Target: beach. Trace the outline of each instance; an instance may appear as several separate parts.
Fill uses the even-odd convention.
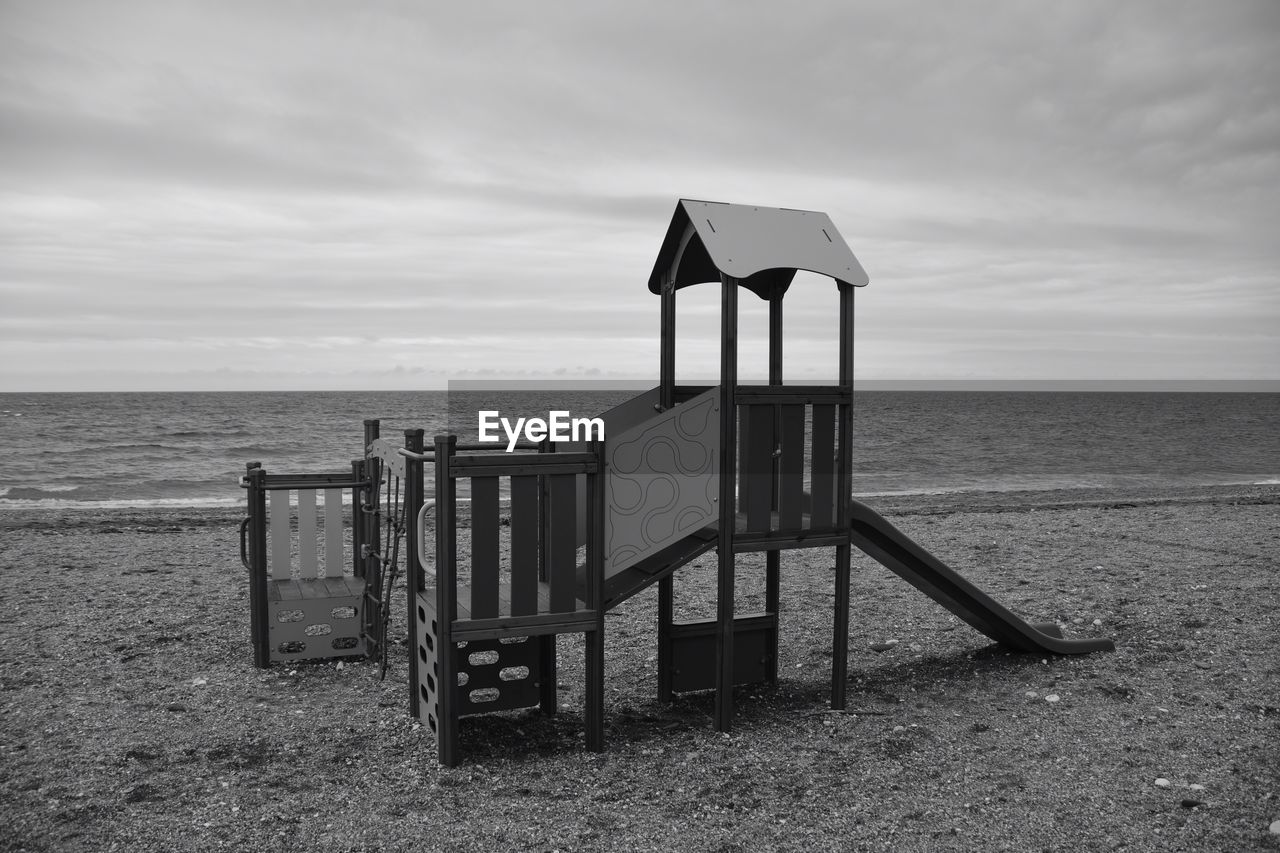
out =
[[[12,510],[0,514],[4,652],[0,771],[0,848],[11,850],[864,850],[1280,850],[1267,826],[1280,818],[1280,485],[893,496],[866,500],[902,530],[1028,622],[1057,621],[1067,636],[1111,636],[1115,652],[1050,659],[1007,653],[855,549],[847,710],[829,709],[833,581],[831,549],[783,552],[779,686],[741,688],[731,735],[712,731],[710,693],[656,702],[656,589],[637,595],[606,617],[606,752],[582,748],[582,639],[560,638],[560,714],[517,712],[464,719],[460,768],[438,768],[431,735],[408,716],[406,647],[396,645],[385,682],[374,663],[334,662],[256,670],[249,647],[247,575],[238,558],[239,509]],[[713,553],[677,574],[677,616],[714,613]],[[738,611],[758,609],[763,601],[763,556],[740,556]],[[403,595],[397,595],[392,636],[404,633]]]

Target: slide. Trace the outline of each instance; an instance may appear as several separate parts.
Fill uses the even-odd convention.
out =
[[[1059,654],[1077,654],[1115,650],[1111,639],[1064,639],[1056,623],[1029,624],[991,598],[914,542],[872,509],[853,500],[851,543],[954,613],[975,629],[996,641],[1020,651]]]

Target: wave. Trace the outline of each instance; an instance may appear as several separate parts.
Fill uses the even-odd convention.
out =
[[[70,509],[93,510],[120,509],[165,508],[224,508],[245,505],[245,497],[210,497],[127,499],[71,500],[52,498],[24,499],[11,499],[7,497],[0,497],[0,512],[18,510],[59,510]]]
[[[108,454],[132,454],[141,452],[150,453],[157,451],[176,453],[190,452],[197,447],[190,445],[175,445],[156,443],[121,443],[96,445],[85,447],[63,448],[59,447],[39,449],[32,452],[33,457],[98,457]]]
[[[282,453],[281,448],[261,445],[243,445],[226,448],[220,451],[223,455],[228,456],[262,457]]]

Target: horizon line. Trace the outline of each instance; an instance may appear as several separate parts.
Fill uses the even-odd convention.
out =
[[[928,391],[1157,392],[1233,392],[1280,393],[1280,379],[915,379],[854,379],[854,391]],[[646,390],[656,386],[656,381],[634,379],[572,379],[558,377],[543,379],[464,379],[418,387],[335,387],[315,388],[277,387],[197,389],[185,388],[134,388],[35,390],[0,390],[0,395],[25,394],[274,393],[411,393],[425,391],[512,390]],[[836,385],[834,381],[808,381],[783,382],[787,385]],[[719,385],[716,381],[683,380],[676,385]],[[768,384],[744,377],[738,384]]]

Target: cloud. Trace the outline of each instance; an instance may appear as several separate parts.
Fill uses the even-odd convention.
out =
[[[656,373],[657,304],[644,285],[675,200],[681,196],[827,210],[873,278],[858,300],[859,376],[1266,376],[1280,360],[1279,250],[1272,235],[1280,208],[1280,58],[1274,48],[1280,20],[1274,3],[1060,3],[744,5],[727,15],[722,4],[528,7],[157,2],[6,4],[0,53],[0,387],[73,387],[85,362],[102,371],[93,382],[137,386],[154,362],[202,387],[240,381],[364,382],[384,364],[465,370],[553,372],[564,364],[639,375]],[[794,288],[787,301],[789,375],[828,373],[835,291],[828,284]],[[681,364],[715,364],[715,298],[682,293],[681,309]],[[744,303],[744,326],[757,328],[759,307]]]

